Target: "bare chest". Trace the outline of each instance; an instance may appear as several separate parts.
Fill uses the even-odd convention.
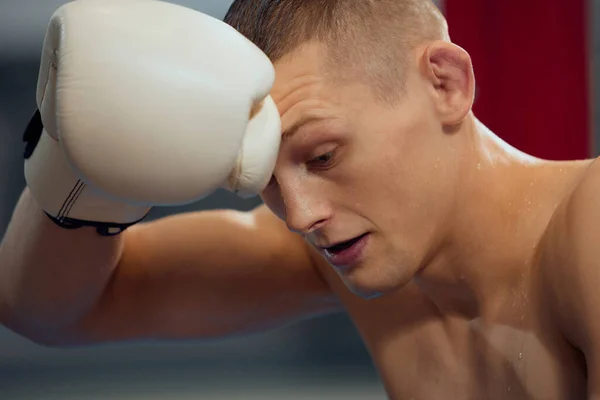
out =
[[[442,399],[476,400],[483,399],[566,399],[570,400],[585,399],[586,387],[584,364],[579,354],[558,336],[537,323],[525,329],[501,324],[485,324],[479,320],[443,322],[431,315],[420,314],[417,320],[399,318],[402,323],[396,323],[393,318],[382,319],[376,314],[356,319],[391,399],[437,400]]]

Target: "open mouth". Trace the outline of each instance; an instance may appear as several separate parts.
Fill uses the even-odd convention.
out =
[[[345,241],[329,247],[322,248],[323,254],[330,264],[336,267],[347,271],[357,264],[363,256],[368,239],[369,234],[365,233],[352,239]]]
[[[367,235],[365,234],[362,235],[355,238],[335,245],[324,249],[327,250],[325,251],[332,253],[338,253],[348,249],[355,244],[361,239]]]

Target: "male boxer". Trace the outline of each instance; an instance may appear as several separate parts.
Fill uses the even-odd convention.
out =
[[[228,26],[187,9],[147,0],[78,0],[60,9],[52,20],[44,49],[38,93],[39,112],[28,127],[25,175],[28,182],[0,249],[0,318],[6,326],[36,342],[56,347],[147,338],[200,340],[269,329],[313,316],[345,310],[355,320],[392,399],[600,399],[599,248],[596,244],[600,167],[591,160],[553,163],[526,155],[501,141],[472,115],[474,77],[468,53],[451,43],[443,17],[428,0],[365,1],[237,0],[225,20],[255,43],[256,47]],[[179,204],[200,198],[219,186],[245,194],[261,191],[266,205],[251,212],[205,211],[136,224],[153,204]]]

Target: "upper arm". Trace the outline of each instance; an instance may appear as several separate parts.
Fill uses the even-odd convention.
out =
[[[134,227],[126,232],[123,255],[111,282],[96,309],[82,322],[83,337],[93,341],[120,340],[134,338],[209,338],[248,332],[286,324],[302,318],[333,311],[338,307],[337,302],[315,267],[315,260],[307,243],[300,237],[290,232],[285,225],[263,206],[250,213],[227,210],[198,212],[173,216]]]
[[[591,396],[600,396],[600,190],[600,170],[593,164],[565,204],[561,214],[558,218],[556,239],[550,245],[556,260],[551,261],[554,265],[549,283],[552,291],[552,306],[557,316],[560,327],[568,341],[585,355],[588,372],[588,386]]]

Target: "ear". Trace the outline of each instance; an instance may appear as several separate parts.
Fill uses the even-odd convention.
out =
[[[431,89],[437,111],[444,125],[455,125],[461,122],[471,110],[474,101],[475,89],[475,81],[471,59],[468,53],[463,49],[449,42],[437,41],[428,46],[425,50],[421,62],[421,69],[424,76]]]

